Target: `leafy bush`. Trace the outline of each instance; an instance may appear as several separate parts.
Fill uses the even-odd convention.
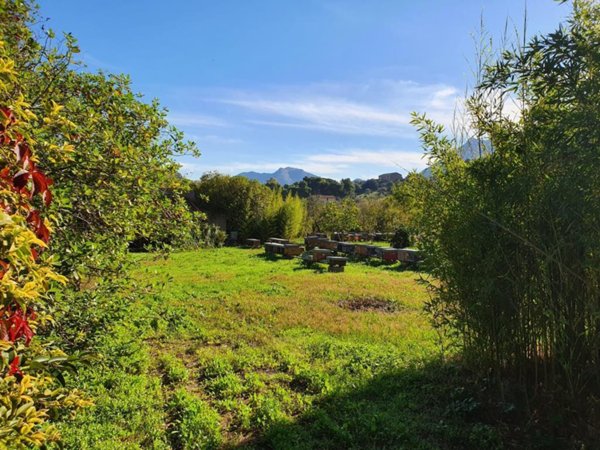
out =
[[[171,432],[172,441],[175,448],[179,448],[183,450],[205,450],[218,448],[222,440],[220,432],[220,416],[206,402],[194,396],[183,389],[179,389],[174,394],[170,402],[169,407],[173,421],[173,428]]]
[[[225,219],[227,230],[238,231],[241,239],[252,237],[264,240],[272,236],[291,238],[297,237],[304,231],[306,218],[306,206],[303,200],[291,194],[284,195],[280,187],[270,188],[254,180],[249,180],[244,177],[233,177],[216,173],[205,175],[198,181],[193,184],[193,207],[214,215],[221,216]]]
[[[214,357],[204,361],[200,361],[201,366],[199,375],[201,379],[211,379],[228,375],[234,373],[232,364],[229,359],[222,357]]]
[[[227,236],[226,232],[221,229],[218,225],[207,223],[202,223],[199,228],[198,242],[201,247],[208,248],[213,248],[222,247],[225,243]]]
[[[352,199],[348,198],[340,202],[335,201],[331,202],[314,204],[311,212],[312,226],[313,230],[322,232],[351,231],[359,231],[360,227],[359,221],[359,210],[356,202]]]
[[[291,384],[292,388],[299,390],[299,391],[314,394],[326,393],[330,388],[327,375],[313,369],[305,367],[294,370],[294,375]]]
[[[525,47],[505,52],[498,63],[486,68],[483,81],[468,102],[477,135],[491,139],[494,152],[470,162],[463,161],[452,141],[442,135],[443,129],[424,117],[414,118],[432,161],[433,180],[427,182],[417,180],[423,201],[419,221],[428,260],[439,283],[431,286],[435,294],[428,307],[440,329],[449,326],[458,334],[469,363],[503,383],[507,378],[534,394],[542,386],[561,391],[572,400],[587,389],[597,389],[600,372],[600,323],[597,318],[600,272],[600,150],[600,5],[594,2],[577,1],[568,25],[546,36],[532,38]],[[517,119],[505,117],[503,105],[518,98],[523,109]]]
[[[232,398],[240,394],[244,391],[244,387],[240,379],[236,374],[228,373],[228,374],[207,380],[204,384],[205,390],[215,397],[221,399],[228,398]]]
[[[357,199],[357,204],[359,211],[358,219],[361,231],[374,233],[375,232],[391,232],[406,221],[406,214],[404,209],[400,208],[393,196],[369,196]]]
[[[404,248],[410,246],[410,236],[408,231],[405,228],[401,227],[396,229],[390,243],[391,246],[395,248]]]

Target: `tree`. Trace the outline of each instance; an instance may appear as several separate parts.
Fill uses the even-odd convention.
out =
[[[317,214],[314,218],[314,228],[319,231],[337,232],[338,231],[358,231],[360,227],[358,221],[358,208],[355,202],[351,199],[346,199],[340,202],[328,202],[316,211]]]
[[[244,177],[233,177],[216,173],[211,173],[203,176],[198,182],[194,183],[194,190],[196,197],[200,198],[199,207],[210,214],[219,214],[226,218],[228,230],[239,230],[241,239],[251,237],[265,239],[272,236],[279,236],[289,238],[298,237],[305,227],[306,213],[306,204],[293,194],[284,194],[279,184],[270,188],[254,180],[250,180]]]
[[[264,184],[272,190],[281,190],[281,186],[279,182],[274,178],[271,178]]]
[[[57,250],[62,256],[62,272],[79,278],[93,266],[96,270],[92,275],[118,269],[114,262],[122,262],[115,254],[124,255],[129,243],[137,238],[144,238],[153,243],[178,245],[186,238],[194,222],[183,200],[185,182],[177,176],[178,165],[172,159],[174,155],[195,150],[191,145],[183,142],[181,133],[168,126],[165,113],[156,101],[146,105],[131,90],[128,77],[67,71],[55,77],[56,88],[52,98],[41,97],[38,101],[38,108],[46,109],[55,102],[61,103],[63,116],[69,117],[69,127],[63,131],[72,135],[75,149],[67,160],[52,160],[48,152],[52,147],[62,145],[63,133],[40,134],[36,137],[49,145],[40,151],[40,158],[47,161],[48,171],[60,187],[56,192],[53,212],[57,220]]]
[[[361,231],[376,232],[389,232],[393,231],[399,226],[406,221],[406,216],[404,212],[398,205],[394,198],[389,196],[383,197],[377,195],[364,197],[357,200],[357,206],[359,211],[358,220]]]
[[[346,178],[341,180],[340,185],[341,183],[341,196],[344,197],[350,197],[354,195],[355,191],[355,186],[353,182],[348,178]]]

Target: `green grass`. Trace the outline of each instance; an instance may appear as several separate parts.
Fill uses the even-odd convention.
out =
[[[97,406],[64,428],[68,448],[126,448],[274,448],[278,449],[397,448],[457,448],[498,447],[498,433],[475,417],[479,406],[470,394],[460,387],[460,375],[455,369],[440,364],[436,336],[421,308],[428,295],[417,273],[394,266],[349,263],[344,273],[329,273],[303,267],[298,260],[265,259],[261,250],[226,248],[173,254],[168,260],[155,258],[151,255],[134,255],[136,278],[153,281],[155,289],[142,295],[105,350],[112,352],[117,345],[129,345],[137,355],[123,357],[123,369],[112,386],[107,375],[92,369],[88,386],[97,399]],[[385,311],[344,308],[348,301],[365,298],[391,302],[395,307]],[[130,387],[133,399],[118,397],[123,385]],[[129,360],[143,359],[131,370]],[[127,422],[129,415],[138,421]]]

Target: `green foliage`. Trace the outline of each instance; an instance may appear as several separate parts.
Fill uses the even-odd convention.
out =
[[[261,212],[271,193],[267,187],[256,181],[251,181],[243,177],[232,177],[215,173],[205,174],[199,181],[193,183],[192,187],[195,198],[194,203],[196,207],[209,214],[209,218],[213,215],[219,215],[225,217],[227,231],[233,230],[240,231],[260,218]]]
[[[189,373],[184,363],[180,359],[173,355],[166,354],[161,356],[159,363],[165,379],[166,383],[171,384],[175,384],[180,383],[187,380],[189,376]]]
[[[161,109],[157,101],[147,104],[141,101],[141,96],[132,93],[129,78],[121,76],[82,73],[67,69],[54,79],[56,87],[52,97],[39,98],[40,108],[48,108],[51,102],[59,102],[65,106],[61,112],[71,121],[69,132],[74,135],[73,144],[76,148],[67,160],[52,160],[47,152],[41,152],[41,159],[47,162],[48,170],[57,185],[55,193],[56,247],[61,259],[61,272],[76,281],[86,276],[100,276],[120,272],[129,242],[143,238],[148,244],[180,246],[188,239],[194,223],[182,197],[186,183],[177,176],[178,165],[171,159],[175,155],[194,150],[192,146],[183,142],[181,134],[167,125],[165,110]],[[62,135],[38,136],[49,143],[49,148],[61,145]]]
[[[319,203],[314,206],[311,211],[312,225],[313,230],[318,231],[335,232],[360,231],[359,216],[359,209],[356,203],[353,199],[345,199],[340,202],[334,201],[323,203]]]
[[[406,215],[403,210],[399,208],[393,197],[368,196],[357,199],[357,205],[359,210],[359,214],[358,218],[360,230],[367,232],[391,232],[401,224],[406,221]]]
[[[490,369],[502,387],[507,379],[515,382],[529,394],[534,394],[543,386],[572,400],[588,389],[596,390],[600,369],[600,325],[597,319],[600,241],[599,225],[600,209],[600,151],[600,6],[595,2],[577,1],[567,26],[545,36],[532,38],[526,46],[505,52],[497,64],[486,68],[482,83],[469,100],[468,105],[477,135],[490,138],[494,152],[469,163],[462,161],[453,142],[441,135],[442,129],[423,117],[414,118],[433,163],[433,181],[420,181],[422,203],[418,223],[432,273],[440,281],[432,286],[436,293],[429,306],[438,325],[456,331],[471,365],[487,373]],[[503,115],[503,104],[515,100],[522,106],[521,116],[514,120]]]
[[[395,183],[402,181],[402,176],[397,173],[393,173],[380,176],[382,177],[366,180],[351,180],[347,178],[338,181],[331,179],[319,177],[306,177],[301,181],[288,185],[284,186],[284,192],[294,194],[302,198],[307,198],[311,196],[327,195],[342,198],[354,197],[356,195],[367,195],[371,194],[386,195],[390,193]]]
[[[408,174],[403,183],[395,185],[391,196],[402,214],[401,224],[406,227],[414,233],[418,231],[418,216],[422,213],[424,213],[423,208],[425,208],[423,201],[422,192],[429,187],[429,180],[419,173],[412,172]]]
[[[300,236],[304,230],[306,215],[306,207],[303,201],[299,198],[293,195],[288,195],[284,200],[282,205],[279,211],[275,222],[277,226],[276,234],[275,235],[290,239]]]
[[[285,418],[285,414],[283,410],[280,402],[275,396],[267,395],[253,395],[250,399],[250,406],[252,410],[252,420],[251,424],[255,427],[261,430],[266,430],[279,421],[283,420]]]
[[[403,227],[399,227],[395,231],[389,246],[396,248],[404,248],[410,246],[410,235],[408,231]]]
[[[303,194],[294,189],[282,188],[277,183],[271,183],[267,186],[243,177],[233,177],[217,174],[204,175],[194,186],[194,205],[216,219],[220,216],[226,220],[228,230],[240,231],[240,238],[252,237],[264,239],[273,236],[288,238],[295,238],[310,230],[319,231],[391,231],[405,216],[390,197],[367,197],[356,200],[349,197],[339,202],[324,202],[318,197],[310,197],[306,200],[302,200]],[[353,187],[351,180],[342,180],[341,185]]]
[[[94,406],[78,414],[71,420],[63,420],[58,425],[62,437],[61,448],[76,450],[82,449],[97,450],[114,449],[139,450],[143,449],[164,450],[168,449],[165,427],[166,418],[164,412],[163,396],[161,390],[160,379],[149,374],[151,359],[147,348],[142,341],[144,329],[136,327],[133,323],[142,323],[141,316],[148,320],[148,310],[131,305],[127,315],[128,321],[114,321],[106,330],[106,334],[95,344],[99,354],[106,355],[92,366],[82,368],[75,382],[96,400]]]
[[[64,284],[65,278],[56,273],[53,266],[56,261],[48,252],[51,230],[47,215],[52,196],[43,163],[39,159],[40,150],[49,143],[44,140],[36,141],[35,136],[52,130],[53,124],[63,119],[58,105],[53,104],[53,112],[40,111],[39,120],[32,110],[25,79],[28,73],[20,64],[22,55],[37,49],[26,26],[29,11],[27,2],[17,4],[1,1],[0,6],[0,284],[0,448],[22,449],[46,445],[59,439],[59,434],[49,417],[57,417],[91,404],[74,389],[64,389],[64,372],[72,367],[73,358],[68,357],[52,343],[44,342],[34,336],[39,329],[51,322],[49,292],[53,286]],[[53,157],[60,160],[65,156],[60,149],[54,149]]]
[[[226,241],[227,235],[218,225],[202,222],[199,226],[197,242],[200,247],[209,248],[222,247]]]
[[[242,239],[249,237],[264,239],[273,236],[277,236],[290,239],[300,236],[305,229],[306,215],[306,207],[304,201],[294,195],[284,195],[278,185],[272,184],[270,187],[244,177],[234,177],[213,173],[204,176],[194,184],[193,192],[196,200],[195,205],[200,209],[207,212],[209,216],[219,216],[225,218],[227,230],[238,231]]]
[[[219,415],[211,408],[209,404],[188,393],[183,389],[179,389],[174,394],[169,404],[170,411],[173,418],[173,430],[171,430],[171,437],[174,447],[184,450],[206,450],[219,448],[222,439],[220,433]]]

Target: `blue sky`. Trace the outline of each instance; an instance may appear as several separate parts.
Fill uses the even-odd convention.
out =
[[[415,130],[409,124],[411,111],[427,112],[431,117],[449,126],[456,106],[472,83],[475,49],[481,17],[497,48],[505,27],[522,29],[525,4],[524,0],[397,0],[393,1],[323,0],[172,0],[168,2],[153,0],[41,0],[40,11],[56,32],[69,31],[78,39],[88,69],[130,74],[135,90],[159,99],[169,111],[169,119],[200,147],[202,158],[181,157],[182,173],[193,179],[210,170],[234,174],[248,170],[271,171],[283,166],[295,166],[328,178],[366,178],[386,172],[419,169],[426,166]],[[528,0],[528,34],[551,31],[568,15],[569,7],[550,0]]]

